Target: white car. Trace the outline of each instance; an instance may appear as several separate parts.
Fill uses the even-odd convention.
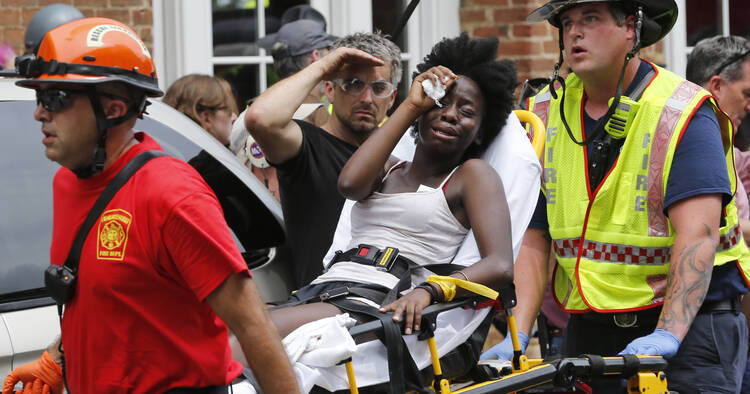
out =
[[[17,87],[14,79],[0,77],[0,129],[3,141],[0,148],[0,378],[4,378],[14,368],[34,360],[56,339],[60,331],[56,307],[44,288],[43,273],[49,263],[49,251],[52,223],[52,178],[59,166],[45,158],[40,123],[32,119],[36,104],[33,90]],[[284,231],[280,205],[265,188],[228,150],[191,120],[163,103],[154,100],[145,117],[136,123],[135,129],[147,131],[170,154],[187,161],[204,149],[224,166],[221,191],[216,191],[226,214],[242,219],[231,225],[237,243],[254,275],[254,279],[266,301],[284,301],[289,293],[290,275],[287,260],[279,257],[283,255]]]

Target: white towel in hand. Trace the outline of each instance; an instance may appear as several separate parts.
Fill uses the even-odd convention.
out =
[[[299,327],[285,337],[282,342],[291,362],[294,363],[298,362],[313,367],[327,367],[335,365],[341,361],[352,356],[356,350],[356,344],[347,329],[356,324],[356,320],[346,313],[322,319],[305,324]]]

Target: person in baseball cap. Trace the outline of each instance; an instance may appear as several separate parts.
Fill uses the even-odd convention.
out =
[[[290,21],[282,25],[278,32],[270,34],[259,39],[258,44],[271,53],[274,60],[273,67],[280,80],[287,78],[316,61],[328,53],[336,38],[325,31],[325,20],[319,12],[311,7],[305,5],[291,8],[282,16],[282,21]],[[275,169],[268,164],[262,151],[244,126],[244,110],[232,128],[230,148],[272,192],[276,197],[280,199]],[[295,114],[295,119],[303,119],[317,126],[322,125],[329,120],[329,115],[324,81],[320,81],[310,92]]]
[[[324,25],[316,21],[308,19],[300,19],[281,26],[279,31],[263,37],[258,40],[259,45],[270,52],[274,59],[274,66],[280,78],[284,78],[298,71],[326,53],[337,38],[325,32]]]

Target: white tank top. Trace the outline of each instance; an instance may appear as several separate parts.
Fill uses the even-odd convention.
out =
[[[421,185],[417,191],[391,194],[375,192],[367,198],[356,203],[351,210],[351,227],[352,235],[348,250],[361,244],[367,244],[382,248],[390,246],[398,248],[400,254],[419,265],[444,264],[451,262],[469,230],[456,219],[450,209],[443,191],[443,187],[458,168],[456,166],[437,188],[433,188]],[[351,262],[339,262],[330,267],[328,271],[311,283],[318,283],[332,281],[351,281],[381,284],[391,288],[398,282],[394,276],[373,267]],[[413,270],[412,283],[422,283],[431,272],[423,269]],[[389,170],[383,180],[396,168],[404,162],[400,162]]]

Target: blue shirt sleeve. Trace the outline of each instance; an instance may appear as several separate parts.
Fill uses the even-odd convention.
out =
[[[718,122],[714,112],[708,103],[704,103],[695,114],[689,123],[677,147],[671,168],[664,200],[664,210],[665,216],[670,205],[680,200],[702,194],[722,193],[722,203],[724,207],[731,201],[732,195]],[[748,292],[747,286],[735,262],[729,262],[721,266],[715,266],[704,302],[713,302],[737,296]]]
[[[535,228],[548,231],[549,227],[547,214],[546,199],[545,195],[540,190],[537,203],[528,228]]]
[[[704,194],[722,194],[723,206],[729,203],[732,197],[730,184],[727,172],[727,166],[718,121],[709,103],[704,103],[696,112],[688,124],[684,133],[676,149],[669,176],[663,205],[665,215],[672,204],[683,199]]]

